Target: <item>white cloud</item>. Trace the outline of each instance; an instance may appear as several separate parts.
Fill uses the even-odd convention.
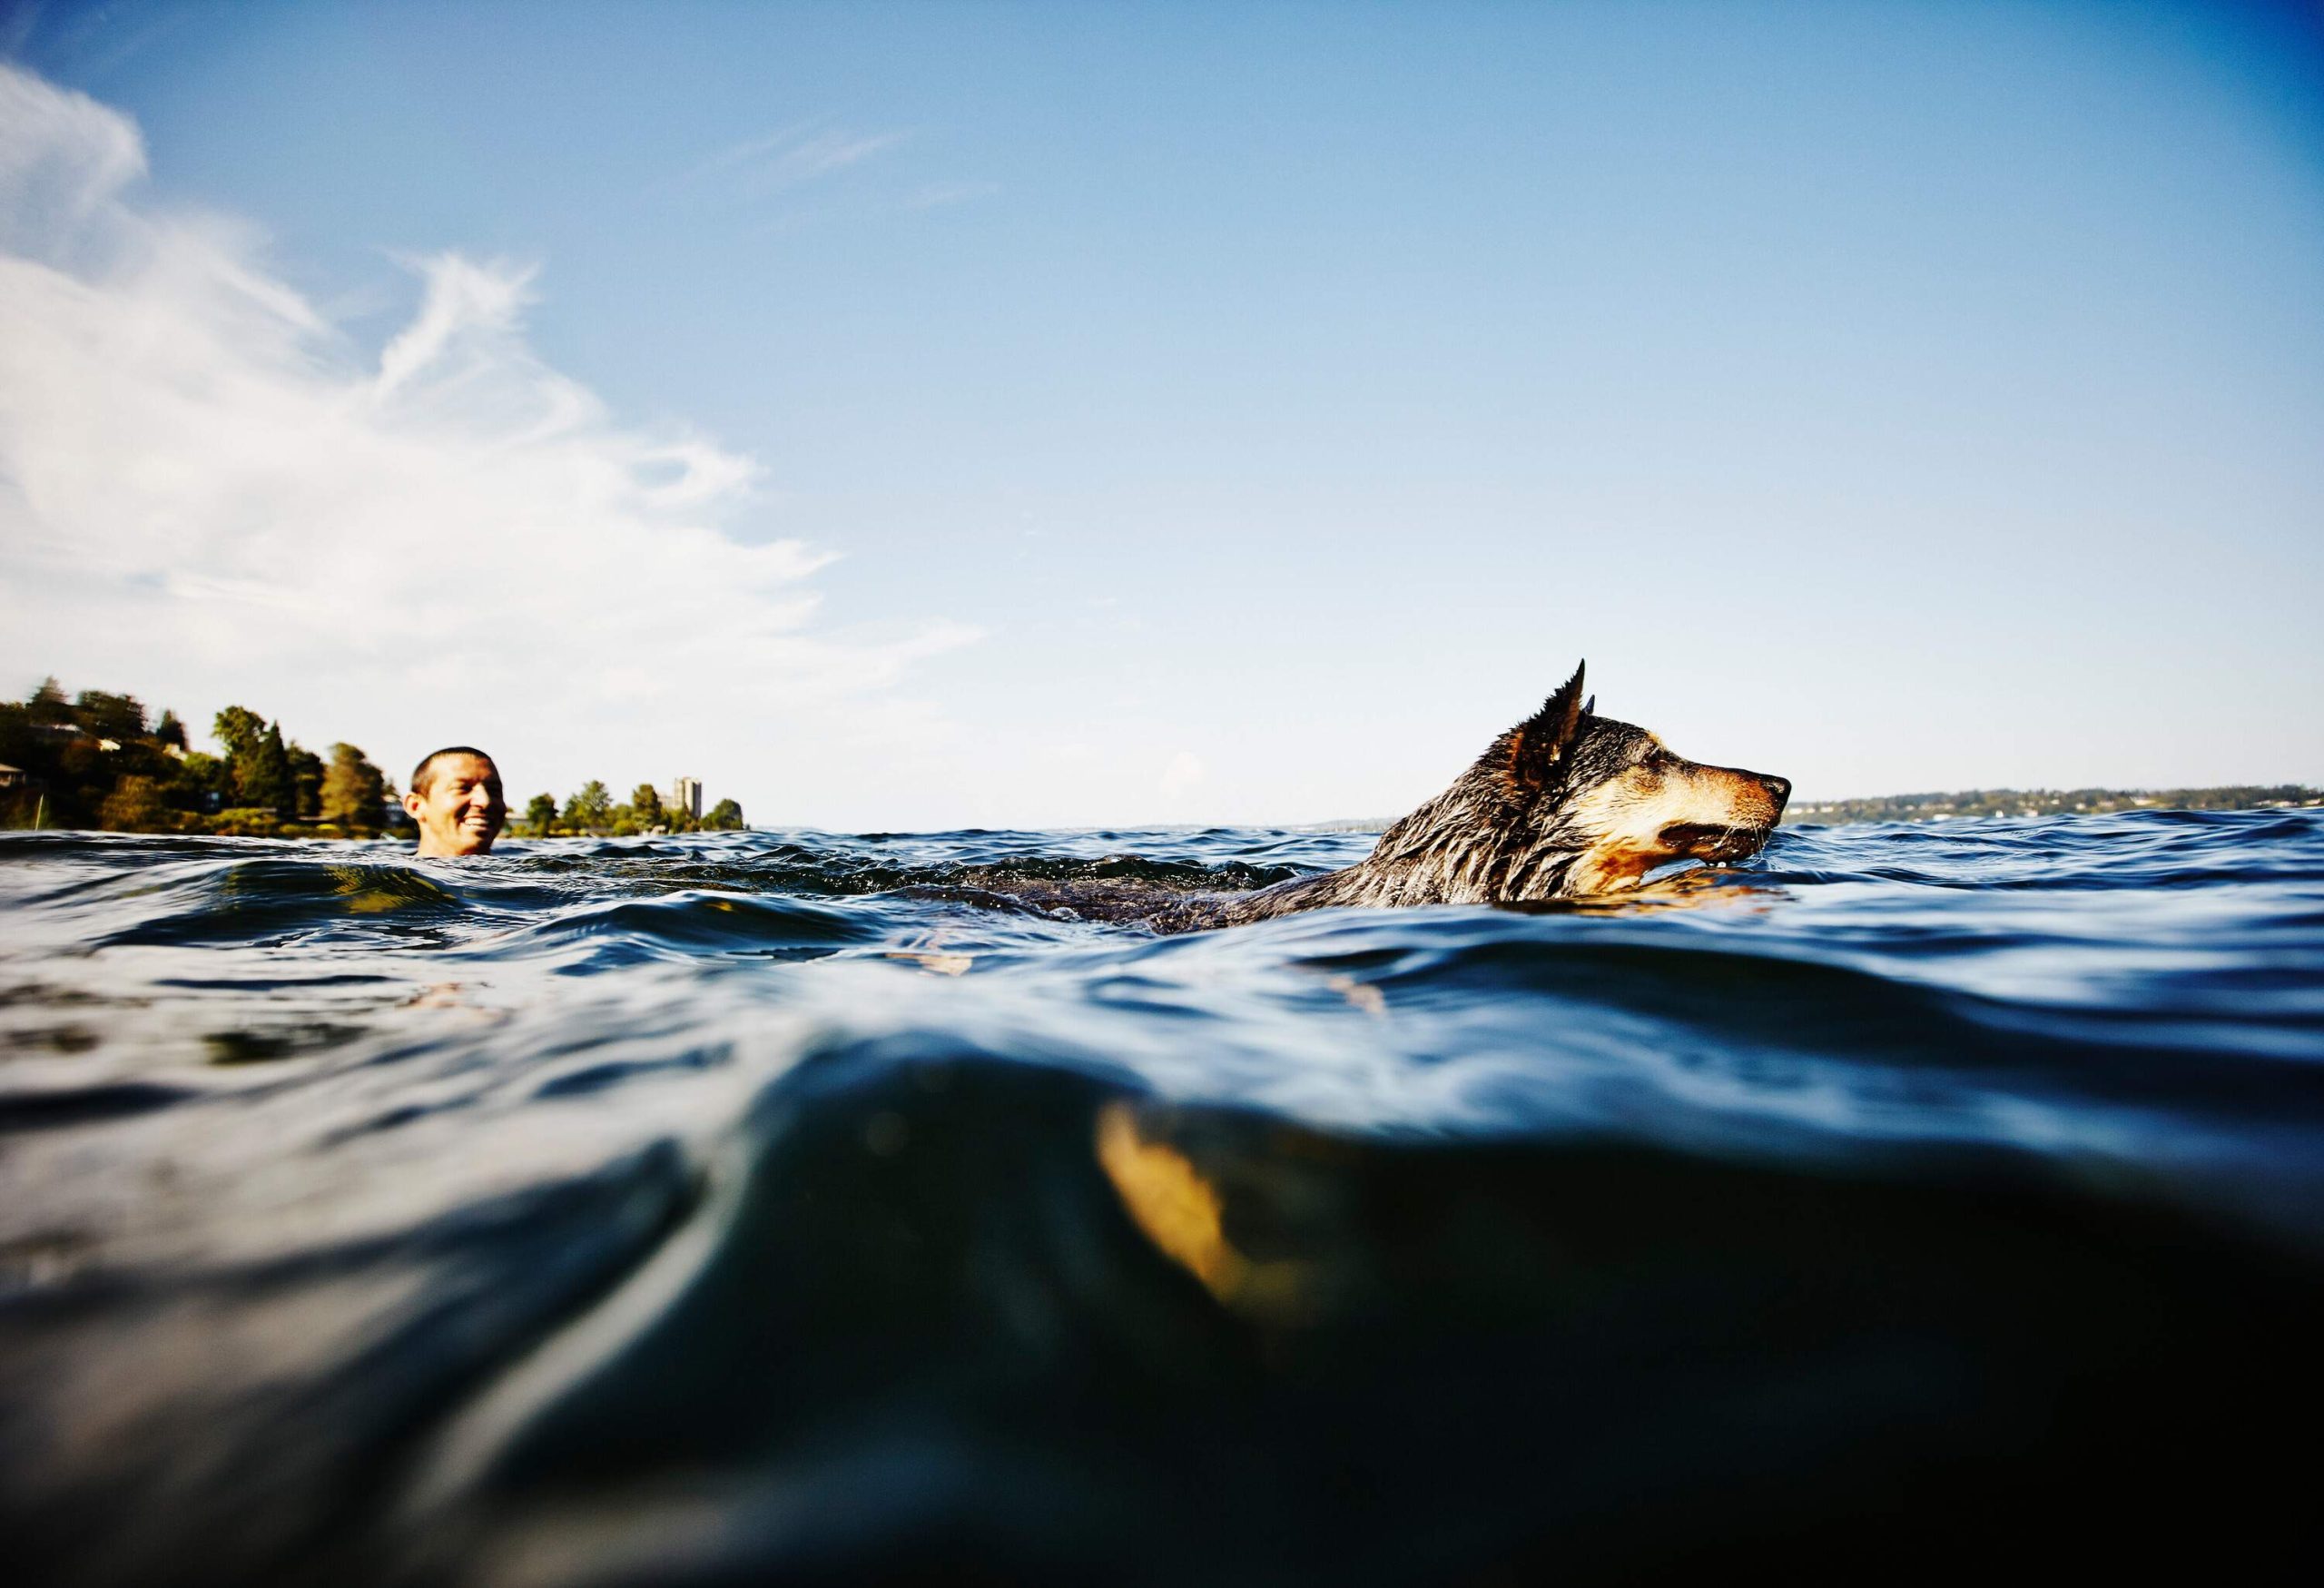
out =
[[[544,364],[525,340],[533,270],[448,253],[410,261],[424,286],[418,313],[373,358],[271,273],[246,228],[166,210],[142,195],[143,141],[129,120],[97,103],[0,64],[0,663],[25,684],[52,670],[74,687],[132,688],[200,722],[231,700],[269,712],[311,745],[350,737],[394,769],[436,744],[464,739],[491,745],[523,791],[694,773],[763,811],[811,787],[837,802],[846,780],[878,788],[883,747],[921,757],[944,729],[893,689],[913,663],[976,637],[966,626],[937,620],[875,637],[847,636],[820,623],[812,577],[832,557],[794,539],[742,542],[758,466],[698,436],[625,428],[593,393]],[[800,743],[844,746],[854,772],[803,777]],[[865,801],[862,820],[897,820],[909,811]]]

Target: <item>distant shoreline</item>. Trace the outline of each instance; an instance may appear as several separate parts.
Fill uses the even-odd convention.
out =
[[[1784,824],[1835,825],[1880,822],[1924,822],[1981,817],[2034,817],[2063,814],[2106,814],[2142,810],[2247,810],[2310,808],[2324,804],[2324,789],[2298,784],[2237,785],[2157,790],[2083,789],[2000,789],[1792,802],[1783,816]]]
[[[2145,810],[2245,811],[2324,808],[2324,788],[2292,784],[2162,790],[1982,790],[1794,802],[1784,814],[1782,825],[1843,825],[1881,823],[1923,823],[1980,818],[2027,818],[2063,814],[2107,814]],[[410,841],[416,834],[409,827],[372,834],[351,834],[327,823],[283,823],[261,832],[235,824],[181,828],[174,835],[259,837],[297,841]],[[1297,833],[1380,833],[1400,817],[1249,825]],[[1191,833],[1242,824],[1118,824],[1124,832]],[[606,835],[560,831],[547,835],[523,832],[513,822],[506,836],[513,839]],[[92,832],[121,831],[103,827],[75,826],[45,830]],[[31,827],[0,824],[5,830],[30,831]]]
[[[2103,814],[2149,809],[2248,810],[2324,807],[2324,789],[2298,784],[2142,790],[2088,788],[2070,790],[1994,789],[1792,802],[1781,820],[1784,825],[1838,825],[1888,822],[1927,822],[1984,817],[2034,817],[2061,814]],[[1310,833],[1383,832],[1397,818],[1334,820],[1295,824],[1285,830]]]

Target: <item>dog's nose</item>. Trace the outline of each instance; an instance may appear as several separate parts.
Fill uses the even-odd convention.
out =
[[[1792,786],[1788,780],[1778,776],[1762,774],[1762,780],[1775,799],[1779,813],[1787,801]]]

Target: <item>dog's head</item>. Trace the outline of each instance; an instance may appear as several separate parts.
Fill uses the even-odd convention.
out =
[[[1531,717],[1503,735],[1476,768],[1499,782],[1504,800],[1504,842],[1514,847],[1505,876],[1509,898],[1533,898],[1598,893],[1630,886],[1657,866],[1678,860],[1729,861],[1748,857],[1766,843],[1780,815],[1791,785],[1779,776],[1694,763],[1669,751],[1656,735],[1630,724],[1599,716],[1582,695],[1583,667]]]

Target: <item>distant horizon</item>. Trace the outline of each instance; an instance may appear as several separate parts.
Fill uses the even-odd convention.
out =
[[[1802,797],[1796,793],[1787,805],[1783,819],[1787,824],[1800,811],[1836,806],[1858,806],[1914,802],[1943,802],[2007,795],[2029,798],[2075,796],[2127,797],[2148,795],[2297,794],[2299,801],[2266,801],[2250,804],[2163,807],[2241,810],[2309,807],[2324,802],[2324,788],[2296,783],[2256,784],[2229,784],[2150,789],[2044,786],[1921,791],[1887,794]],[[1372,831],[1391,824],[1404,814],[1394,816],[1315,821],[1277,825],[1298,831]]]
[[[1411,809],[1587,660],[1601,708],[1693,757],[1829,789],[2324,783],[2324,15],[2280,5],[1729,5],[1129,10],[1043,4],[411,7],[64,1],[0,18],[0,676],[47,671],[147,696],[255,701],[297,734],[341,735],[398,768],[441,743],[486,743],[531,787],[570,789],[622,746],[766,812],[886,830],[1180,823],[1218,811],[1275,825],[1313,809]]]
[[[1958,800],[1973,796],[2124,796],[2170,794],[2273,794],[2287,791],[2324,798],[2324,785],[2291,778],[2144,785],[2118,785],[2036,782],[1837,795],[1795,790],[1787,808],[1787,818],[1802,808],[1895,802]],[[1030,824],[958,824],[1007,830],[1100,830],[1110,827],[1169,830],[1216,827],[1264,827],[1291,831],[1371,831],[1389,825],[1423,802],[1385,815],[1257,821],[1191,818]],[[535,795],[547,794],[562,804],[578,791],[521,784],[507,792],[512,813]],[[881,830],[875,824],[772,822],[749,824],[753,828],[782,829],[794,827],[836,832]],[[212,734],[199,729],[191,718],[182,720],[191,746],[216,755],[222,748]],[[42,674],[28,689],[5,695],[6,699],[25,698],[44,681],[55,679],[69,696],[76,692],[54,672]],[[144,704],[154,721],[175,706],[149,701],[133,690],[122,690]],[[683,779],[700,784],[706,800],[711,785],[689,774],[673,773],[665,780],[670,788]],[[627,777],[593,779],[611,792],[628,783]],[[382,767],[395,786],[400,787],[405,775],[392,765]],[[1443,783],[1448,785],[1462,768],[1448,769]],[[643,778],[659,792],[665,792],[665,783]],[[955,830],[951,828],[895,828],[899,831]],[[2266,808],[2260,806],[2217,806],[2210,808]]]

